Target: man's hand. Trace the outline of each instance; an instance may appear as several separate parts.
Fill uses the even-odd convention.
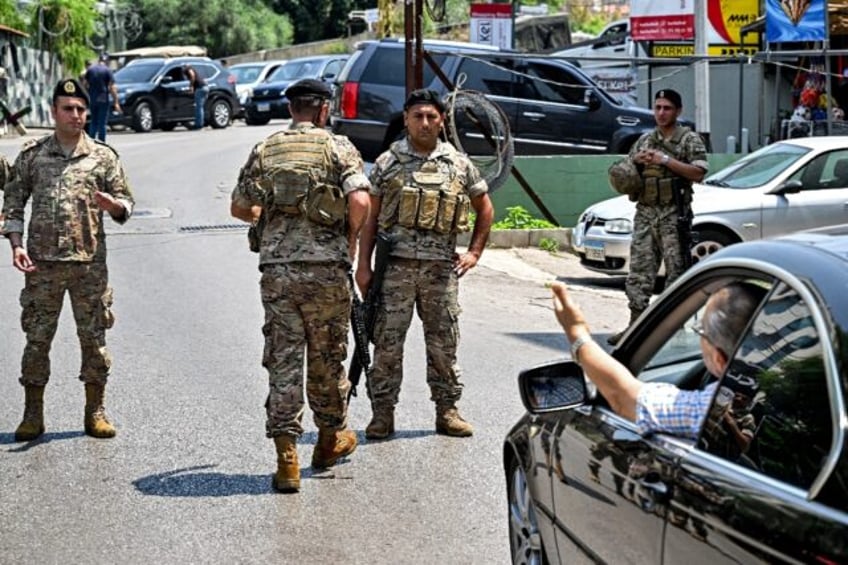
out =
[[[454,271],[458,277],[461,277],[478,264],[479,256],[477,253],[469,251],[461,255],[454,255]]]
[[[372,280],[373,278],[373,271],[370,264],[358,264],[355,274],[355,280],[360,293],[363,298],[366,296]]]
[[[573,342],[580,337],[584,337],[589,334],[589,330],[582,312],[578,305],[574,302],[568,292],[565,284],[558,282],[554,282],[551,286],[553,297],[553,303],[557,319],[564,330],[570,342]]]
[[[100,191],[96,191],[94,194],[95,201],[100,208],[108,213],[113,217],[121,217],[125,212],[124,206],[110,194]]]
[[[29,256],[26,250],[23,246],[18,245],[13,247],[13,265],[22,272],[27,273],[33,272],[36,270],[36,266]]]

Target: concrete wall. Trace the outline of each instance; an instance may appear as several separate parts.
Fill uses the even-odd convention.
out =
[[[28,105],[33,110],[23,118],[24,125],[31,127],[53,127],[53,122],[50,112],[51,101],[53,89],[58,81],[65,76],[65,70],[57,57],[46,51],[22,47],[8,42],[0,52],[0,66],[6,71],[6,81],[0,81],[0,98],[4,99],[11,111],[16,112]]]
[[[622,156],[613,155],[594,156],[532,156],[516,157],[514,165],[561,227],[571,227],[575,225],[579,216],[589,205],[619,195],[608,185],[607,170],[610,164]],[[509,180],[492,194],[496,215],[496,221],[505,218],[508,207],[520,205],[536,217],[543,218],[543,214],[512,175]],[[717,171],[739,158],[740,154],[713,154],[708,156],[711,171]]]

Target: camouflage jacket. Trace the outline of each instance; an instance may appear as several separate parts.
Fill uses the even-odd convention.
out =
[[[651,132],[642,135],[632,146],[629,155],[631,159],[640,151],[645,149],[658,150],[677,160],[702,168],[705,172],[709,170],[705,145],[700,135],[688,128],[677,125],[674,133],[670,139],[664,139],[658,127]],[[652,176],[676,176],[661,165],[654,165],[651,167],[658,167],[663,169],[662,173]],[[672,139],[681,133],[679,141],[675,146]]]
[[[32,210],[27,233],[27,250],[32,259],[38,261],[104,262],[106,258],[106,251],[103,212],[94,200],[94,193],[100,191],[113,195],[125,208],[125,214],[114,220],[122,224],[131,216],[134,205],[134,199],[121,163],[116,152],[109,146],[95,141],[83,134],[74,150],[66,156],[54,135],[27,142],[13,165],[11,179],[6,185],[3,211],[5,218],[3,233],[24,233],[26,203],[32,198]]]
[[[425,260],[451,260],[455,252],[456,242],[456,233],[440,233],[430,230],[426,231],[403,227],[397,224],[397,210],[400,199],[400,193],[406,179],[411,171],[419,171],[426,166],[433,167],[448,178],[458,182],[467,196],[472,199],[488,192],[488,186],[472,162],[452,145],[440,140],[435,148],[429,155],[423,156],[415,152],[410,145],[407,137],[392,144],[389,150],[380,155],[375,162],[370,174],[372,187],[371,194],[381,198],[381,209],[379,213],[379,229],[396,236],[392,256]]]
[[[267,216],[260,243],[260,265],[294,262],[341,262],[349,264],[350,260],[346,235],[313,222],[302,216],[285,215],[272,205],[273,193],[272,179],[274,171],[265,169],[264,160],[267,145],[274,145],[275,138],[285,132],[277,132],[256,145],[251,151],[245,164],[241,169],[237,183],[231,195],[232,202],[240,208],[263,207]],[[356,190],[368,190],[370,185],[364,171],[364,164],[358,151],[345,136],[332,135],[330,142],[331,170],[328,176],[337,182],[345,196]],[[312,132],[317,128],[307,121],[291,125],[290,130]]]

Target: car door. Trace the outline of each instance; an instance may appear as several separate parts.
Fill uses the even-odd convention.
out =
[[[515,131],[519,101],[516,97],[516,76],[513,72],[514,61],[510,58],[488,57],[484,59],[471,54],[461,58],[456,75],[455,83],[461,88],[485,94],[487,99],[496,104],[500,108],[509,124],[510,130]],[[473,116],[465,112],[456,112],[454,116],[458,136],[465,152],[474,155],[492,155],[494,146],[486,139],[486,134],[475,124]],[[478,117],[485,123],[485,119]]]
[[[802,562],[835,563],[848,561],[848,520],[848,484],[843,480],[830,480],[843,443],[845,414],[839,399],[840,377],[830,347],[826,313],[817,311],[815,294],[796,280],[775,282],[761,310],[757,313],[721,381],[695,448],[682,456],[674,476],[664,548],[665,563],[705,563]]]
[[[603,132],[603,121],[595,119],[587,102],[587,93],[593,89],[569,69],[555,62],[527,61],[519,64],[517,79],[517,95],[519,103],[515,126],[512,133],[519,153],[526,154],[597,154],[605,151],[612,132]]]
[[[787,191],[781,194],[767,194],[763,196],[762,213],[762,226],[763,238],[802,230],[848,222],[848,148],[819,154],[788,178],[788,182],[797,182],[801,186],[794,191]]]
[[[160,90],[161,110],[160,117],[167,120],[183,118],[193,118],[193,111],[194,99],[188,79],[181,65],[173,64],[164,73],[157,90]]]

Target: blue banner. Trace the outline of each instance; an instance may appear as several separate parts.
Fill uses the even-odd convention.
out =
[[[766,41],[773,43],[807,41],[820,41],[826,39],[825,16],[826,5],[824,0],[766,0]]]

